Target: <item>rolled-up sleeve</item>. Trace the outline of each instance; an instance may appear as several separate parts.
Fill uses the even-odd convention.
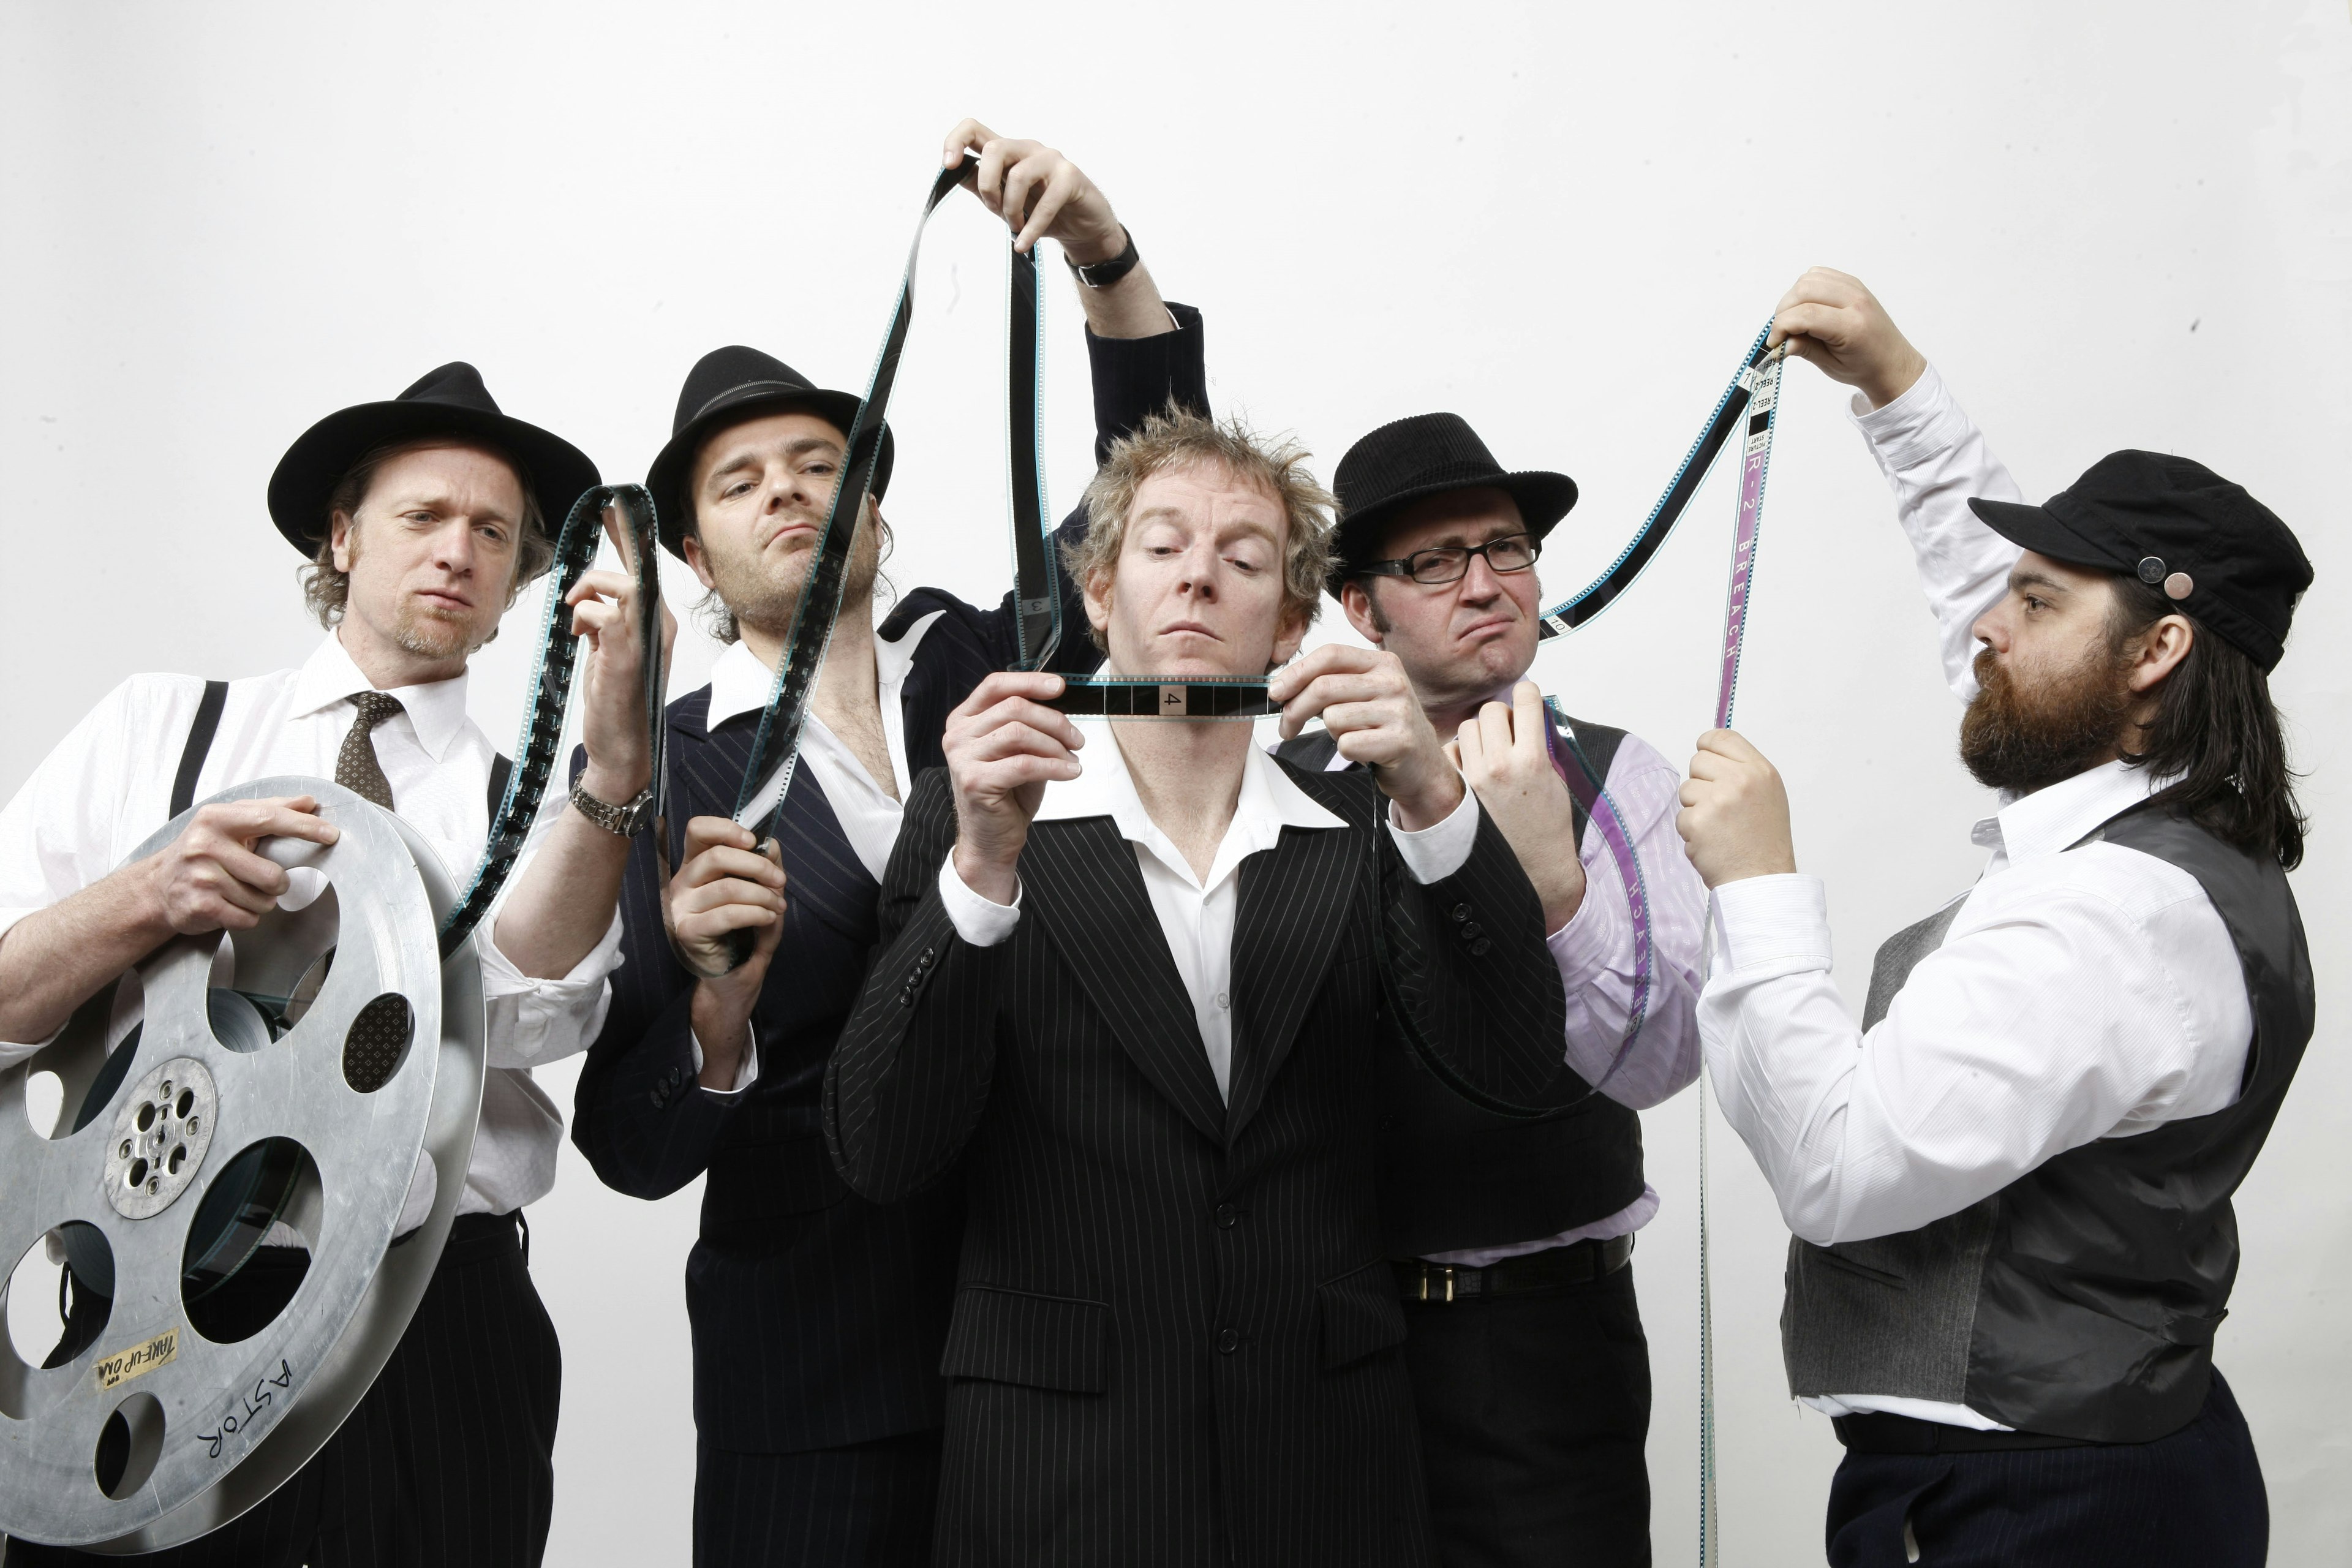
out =
[[[622,963],[622,920],[617,908],[595,946],[564,976],[546,980],[524,975],[498,947],[494,936],[507,898],[523,882],[528,868],[562,808],[562,798],[551,792],[502,893],[478,930],[476,942],[487,1009],[488,1065],[499,1068],[530,1068],[583,1052],[600,1034],[611,998],[610,978]]]

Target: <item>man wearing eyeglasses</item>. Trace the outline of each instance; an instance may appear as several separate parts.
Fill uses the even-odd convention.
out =
[[[1433,413],[1383,426],[1349,449],[1335,476],[1340,510],[1330,588],[1358,633],[1401,662],[1419,701],[1537,888],[1567,999],[1566,1061],[1600,1091],[1554,1117],[1517,1121],[1469,1107],[1402,1056],[1390,1065],[1391,1115],[1381,1170],[1383,1217],[1411,1329],[1406,1349],[1422,1426],[1435,1533],[1446,1565],[1649,1563],[1648,1362],[1630,1267],[1633,1234],[1659,1207],[1643,1173],[1638,1110],[1661,1102],[1696,1079],[1699,1058],[1695,1014],[1706,893],[1674,832],[1680,775],[1659,752],[1622,731],[1573,720],[1556,725],[1528,672],[1538,643],[1541,541],[1575,503],[1575,482],[1561,473],[1503,470],[1465,419]],[[1644,887],[1653,939],[1648,983],[1641,983],[1632,906],[1611,840],[1612,814]],[[1291,739],[1281,754],[1301,767],[1349,767],[1328,730]]]

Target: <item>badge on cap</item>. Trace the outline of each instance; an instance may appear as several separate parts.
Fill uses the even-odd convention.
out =
[[[2153,586],[2164,582],[2167,574],[2165,563],[2158,556],[2148,555],[2143,557],[2137,563],[2137,574],[2143,582]]]
[[[2174,572],[2166,578],[2162,585],[2163,590],[2168,598],[2176,602],[2184,600],[2194,592],[2194,582],[2190,575],[2182,572]]]

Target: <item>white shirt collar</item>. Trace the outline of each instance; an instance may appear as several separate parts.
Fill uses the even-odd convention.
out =
[[[467,723],[467,672],[442,681],[390,689],[389,694],[398,699],[421,748],[436,762],[443,761],[447,747]],[[353,661],[336,633],[331,632],[301,668],[294,690],[291,717],[322,711],[362,690],[374,689],[373,684]]]
[[[1036,817],[1042,821],[1109,816],[1123,839],[1142,847],[1203,891],[1215,888],[1249,855],[1275,847],[1285,826],[1316,830],[1344,827],[1345,821],[1304,794],[1272,756],[1254,745],[1246,751],[1242,785],[1232,819],[1206,879],[1196,879],[1186,859],[1146,812],[1117,739],[1118,726],[1100,726],[1079,754],[1082,770],[1079,779],[1048,783]]]
[[[1978,822],[1971,837],[1980,847],[2001,850],[2011,865],[2066,850],[2107,820],[2141,803],[2169,781],[2154,778],[2147,770],[2116,760],[2005,804],[1994,816]]]
[[[712,665],[709,706],[705,721],[707,731],[740,714],[761,711],[766,706],[775,674],[740,641],[728,647]],[[893,642],[876,636],[873,643],[878,690],[883,695],[886,712],[912,668],[918,645],[944,611],[934,611],[913,623],[900,638]]]

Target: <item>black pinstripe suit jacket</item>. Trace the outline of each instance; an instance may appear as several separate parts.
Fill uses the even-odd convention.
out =
[[[776,829],[788,878],[788,923],[753,1016],[761,1077],[739,1100],[719,1100],[696,1089],[688,1015],[693,980],[672,956],[660,919],[659,876],[650,834],[635,840],[623,883],[625,963],[614,977],[611,1011],[578,1081],[572,1137],[607,1184],[635,1196],[661,1197],[707,1173],[699,1239],[688,1259],[688,1307],[695,1338],[694,1411],[701,1437],[730,1451],[771,1454],[838,1446],[938,1426],[944,1400],[939,1363],[948,1324],[962,1196],[951,1181],[904,1204],[877,1205],[854,1195],[837,1176],[822,1139],[819,1098],[823,1066],[856,997],[874,940],[878,887],[850,847],[814,775],[802,769],[788,795]],[[945,717],[982,678],[1017,656],[1011,600],[985,610],[933,589],[909,593],[880,629],[894,641],[919,616],[944,611],[919,645],[900,698],[910,770],[939,765]],[[1089,338],[1097,423],[1097,452],[1171,398],[1207,411],[1200,313],[1176,305],[1181,331],[1137,341]],[[669,707],[671,865],[679,864],[685,824],[692,816],[730,814],[758,716],[749,713],[708,729],[708,687]],[[1064,639],[1055,668],[1084,671],[1098,658],[1080,628]],[[1064,578],[1065,625],[1083,628],[1083,607]],[[1084,528],[1074,512],[1062,534]]]
[[[952,1379],[936,1561],[941,1563],[1426,1564],[1425,1502],[1410,1392],[1396,1350],[1406,1331],[1375,1208],[1378,1058],[1401,1006],[1417,1019],[1436,1068],[1469,1092],[1518,1108],[1551,1107],[1587,1092],[1561,1063],[1564,1005],[1535,893],[1490,822],[1458,875],[1423,889],[1396,866],[1369,777],[1292,771],[1298,786],[1351,824],[1342,830],[1285,829],[1276,847],[1243,863],[1233,949],[1234,1041],[1230,1104],[1221,1099],[1133,855],[1107,817],[1034,823],[1020,862],[1024,918],[1004,944],[976,950],[957,937],[935,886],[955,829],[944,769],[918,783],[884,887],[881,951],[826,1075],[826,1131],[850,1185],[877,1201],[905,1199],[959,1166],[970,1212],[944,1368]]]

